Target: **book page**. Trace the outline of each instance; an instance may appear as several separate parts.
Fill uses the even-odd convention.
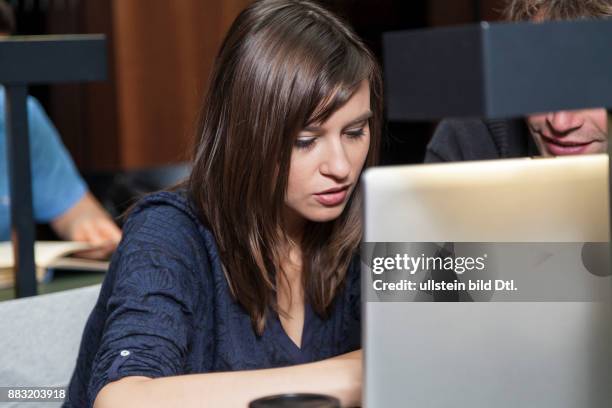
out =
[[[36,266],[40,268],[45,268],[52,264],[55,260],[77,252],[95,248],[90,244],[82,242],[66,241],[37,241],[34,248],[35,256]],[[0,242],[0,269],[8,268],[12,268],[14,265],[12,242],[7,241],[5,242]]]

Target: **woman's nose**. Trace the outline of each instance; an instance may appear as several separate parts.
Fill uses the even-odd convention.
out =
[[[321,174],[340,180],[347,178],[350,173],[350,162],[347,153],[343,144],[341,141],[335,141],[328,146],[325,157],[320,167]]]

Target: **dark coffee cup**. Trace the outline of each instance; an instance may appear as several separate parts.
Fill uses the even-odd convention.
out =
[[[319,394],[311,394],[302,393],[298,394],[284,394],[265,397],[250,402],[249,408],[340,408],[340,401],[336,398]]]

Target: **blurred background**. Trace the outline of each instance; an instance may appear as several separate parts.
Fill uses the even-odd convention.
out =
[[[29,93],[39,99],[59,131],[76,164],[95,194],[104,201],[110,185],[117,182],[116,175],[181,163],[187,160],[194,133],[199,105],[214,58],[224,34],[235,17],[250,1],[243,0],[8,0],[15,10],[18,35],[68,34],[77,33],[105,33],[108,39],[109,75],[105,83],[32,86]],[[386,31],[461,24],[484,20],[499,20],[504,0],[328,0],[320,2],[346,18],[376,54],[381,58],[381,34]],[[385,144],[382,158],[383,164],[414,163],[422,161],[426,145],[436,123],[406,123],[386,122],[385,127]]]

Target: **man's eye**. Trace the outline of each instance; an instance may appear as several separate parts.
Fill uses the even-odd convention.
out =
[[[296,139],[295,144],[294,144],[296,148],[301,149],[307,149],[313,146],[314,146],[315,141],[316,137],[300,137]]]

